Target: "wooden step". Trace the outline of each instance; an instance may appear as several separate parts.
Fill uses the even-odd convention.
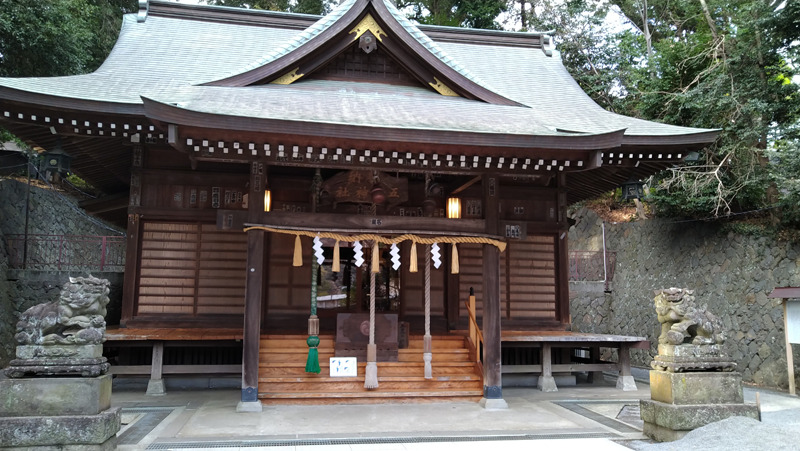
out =
[[[483,395],[482,378],[477,365],[470,358],[470,353],[463,336],[436,336],[432,338],[433,355],[431,379],[424,379],[423,336],[417,335],[410,337],[408,348],[398,350],[398,362],[378,362],[378,389],[368,390],[363,387],[366,361],[358,361],[357,377],[329,377],[329,358],[335,356],[333,336],[323,336],[318,350],[321,374],[304,373],[309,349],[305,343],[306,336],[292,335],[288,336],[262,336],[259,367],[259,398],[266,404],[291,404],[405,402],[477,401]]]
[[[431,396],[421,397],[417,396],[401,397],[379,397],[371,398],[355,397],[333,398],[329,397],[325,398],[285,398],[279,399],[259,396],[259,400],[262,405],[274,405],[278,406],[295,405],[351,405],[374,404],[413,404],[436,403],[465,403],[474,404],[480,401],[482,397],[482,392],[481,394],[437,396]]]
[[[305,373],[305,364],[291,367],[259,367],[259,377],[302,377],[310,373]],[[379,364],[378,365],[378,372],[380,376],[406,377],[416,377],[424,374],[424,369],[422,365],[392,367]],[[463,366],[433,365],[432,370],[433,377],[440,377],[478,374],[473,363]],[[321,375],[328,377],[330,371],[328,366],[321,367]],[[357,372],[360,377],[364,377],[364,366],[362,365]]]
[[[478,402],[483,395],[482,390],[422,390],[400,391],[381,391],[380,386],[378,389],[349,392],[338,392],[334,393],[326,392],[286,393],[266,392],[261,392],[257,395],[263,404],[350,404],[395,402],[404,403],[427,402]]]
[[[259,391],[266,391],[282,393],[300,393],[325,392],[329,393],[354,392],[365,390],[363,378],[351,378],[351,381],[320,381],[316,383],[300,382],[275,382],[267,381],[258,383]],[[379,387],[384,391],[410,391],[424,389],[447,390],[476,390],[482,387],[480,381],[457,381],[432,379],[428,380],[423,379],[417,380],[389,380],[379,377]]]

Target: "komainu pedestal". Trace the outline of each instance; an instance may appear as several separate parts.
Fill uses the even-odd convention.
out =
[[[85,278],[72,278],[64,285],[58,301],[32,307],[23,313],[17,325],[17,343],[16,357],[5,371],[7,378],[0,376],[0,445],[3,449],[104,451],[116,449],[116,434],[120,428],[120,408],[111,408],[111,375],[106,374],[110,366],[102,353],[105,329],[105,316],[110,282],[89,276]]]
[[[641,417],[644,422],[643,433],[657,441],[673,441],[679,439],[692,430],[713,422],[733,416],[759,417],[757,405],[744,404],[740,373],[734,372],[736,365],[723,350],[724,336],[719,319],[702,307],[696,307],[692,290],[672,288],[656,291],[655,307],[662,330],[659,339],[658,354],[654,359],[650,376],[651,399],[640,401]]]

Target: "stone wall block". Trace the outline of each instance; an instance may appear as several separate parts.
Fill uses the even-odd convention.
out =
[[[574,319],[588,315],[603,318],[600,323],[592,324],[593,332],[647,336],[654,343],[660,331],[652,304],[653,290],[671,287],[695,288],[698,304],[708,304],[710,310],[721,318],[728,332],[727,346],[731,356],[739,365],[744,382],[756,382],[754,375],[765,385],[786,388],[788,381],[781,371],[785,374],[785,345],[783,341],[783,314],[780,301],[766,297],[777,286],[800,286],[800,244],[720,231],[717,225],[697,222],[671,223],[667,220],[652,219],[635,223],[605,224],[607,250],[618,252],[612,293],[608,294],[609,302],[578,306],[574,301],[570,306]],[[589,249],[582,244],[593,242],[602,244],[602,221],[590,210],[582,209],[572,213],[576,223],[570,230],[570,249]],[[648,353],[632,353],[632,364],[649,368]]]

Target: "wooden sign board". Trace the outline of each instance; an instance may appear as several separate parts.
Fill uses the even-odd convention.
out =
[[[789,343],[800,344],[800,301],[796,300],[791,301],[787,300],[786,303],[786,318],[787,338]]]
[[[351,357],[331,357],[329,361],[330,363],[330,377],[357,377],[357,358]]]

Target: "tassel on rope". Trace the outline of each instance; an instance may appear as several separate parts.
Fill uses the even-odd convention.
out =
[[[364,387],[367,389],[373,389],[378,388],[377,359],[377,348],[375,342],[375,292],[376,272],[370,272],[370,309],[369,338],[369,343],[367,347],[367,363],[365,373]],[[373,259],[377,258],[373,253]]]
[[[459,266],[459,259],[456,242],[452,244],[451,263],[451,274],[459,274],[460,269]]]
[[[379,245],[377,241],[374,241],[373,244],[372,254],[371,267],[371,272],[376,273],[380,272],[380,264],[379,249]]]
[[[334,247],[333,254],[332,272],[340,272],[340,255],[339,240],[336,240]]]
[[[318,336],[319,332],[319,318],[315,315],[311,315],[308,321],[309,335],[307,339],[307,344],[309,347],[309,351],[305,369],[306,373],[315,373],[319,374],[321,370],[319,362],[318,347],[320,343],[320,340]]]
[[[431,252],[430,245],[426,245],[425,272],[424,277],[425,287],[424,285],[425,293],[424,292],[425,300],[424,310],[425,318],[425,329],[423,354],[424,368],[424,379],[432,379],[432,340],[430,332],[430,314],[431,296],[430,292],[431,280]]]
[[[412,241],[410,254],[409,271],[410,273],[414,273],[418,272],[417,254],[416,243],[415,241]]]
[[[302,246],[301,241],[299,233],[296,237],[294,250],[293,261],[293,267],[302,267]]]

